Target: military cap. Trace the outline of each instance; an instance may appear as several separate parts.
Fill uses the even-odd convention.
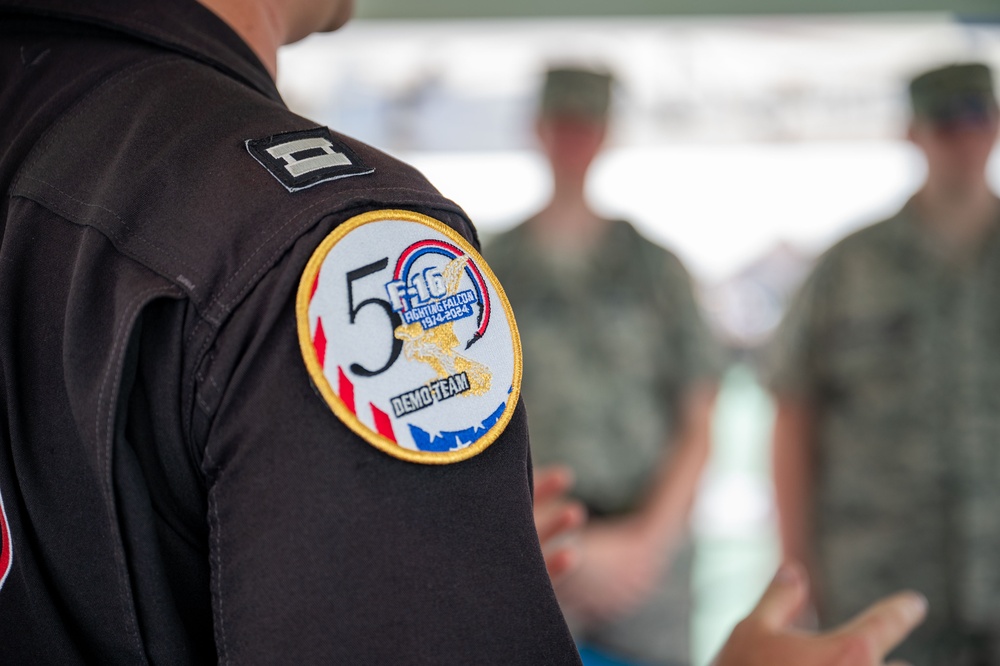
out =
[[[914,116],[940,123],[956,122],[986,118],[995,113],[997,109],[992,73],[987,65],[979,63],[949,65],[920,74],[910,82],[909,90]]]
[[[540,114],[544,116],[565,115],[581,116],[601,120],[608,116],[611,96],[612,76],[606,72],[575,67],[554,67],[547,70],[541,96]]]

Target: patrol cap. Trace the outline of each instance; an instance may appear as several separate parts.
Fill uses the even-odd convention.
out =
[[[994,91],[992,72],[987,65],[980,63],[967,63],[950,65],[920,74],[910,82],[909,89],[914,116],[936,123],[979,122],[996,115],[997,103]]]
[[[611,97],[612,77],[609,72],[575,67],[554,67],[547,70],[541,96],[540,115],[545,116],[570,115],[599,120],[608,118]]]

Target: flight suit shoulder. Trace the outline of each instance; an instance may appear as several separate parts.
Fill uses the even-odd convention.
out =
[[[440,195],[417,170],[375,149],[306,120],[249,87],[195,60],[162,54],[139,62],[110,76],[67,110],[39,141],[17,176],[10,195],[30,198],[73,223],[97,229],[113,243],[118,252],[150,268],[185,291],[202,316],[212,323],[219,323],[262,276],[300,236],[323,219],[379,208],[404,208],[439,214],[473,242],[477,241],[460,208]]]

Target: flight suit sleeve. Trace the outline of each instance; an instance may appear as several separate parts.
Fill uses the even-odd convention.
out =
[[[527,429],[523,405],[518,407],[502,436],[478,455],[454,464],[430,465],[398,460],[367,443],[338,419],[312,385],[296,336],[295,294],[308,259],[336,222],[328,220],[300,238],[290,252],[260,281],[216,337],[199,385],[201,409],[211,408],[211,424],[205,435],[203,465],[207,486],[215,634],[220,663],[439,664],[578,664],[579,660],[548,579],[533,523]]]

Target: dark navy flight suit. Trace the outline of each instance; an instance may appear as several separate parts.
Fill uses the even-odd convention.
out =
[[[500,438],[480,454],[454,465],[420,465],[396,459],[367,444],[336,417],[313,388],[297,344],[294,305],[297,285],[312,252],[338,224],[362,212],[386,208],[411,210],[436,218],[478,245],[475,231],[459,207],[442,197],[417,171],[359,142],[329,132],[287,110],[263,66],[230,28],[193,0],[0,0],[0,437],[0,496],[3,502],[0,568],[0,664],[282,663],[297,664],[571,664],[579,662],[547,577],[532,519],[528,438],[521,406]],[[314,129],[352,155],[348,174],[321,182],[281,182],[248,151],[247,142]]]

